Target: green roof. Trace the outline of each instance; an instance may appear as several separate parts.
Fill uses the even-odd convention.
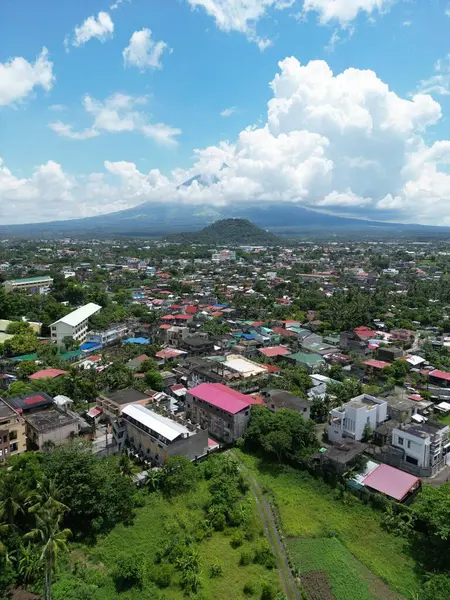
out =
[[[19,362],[26,360],[36,360],[39,358],[38,357],[37,353],[33,353],[31,354],[23,355],[15,357],[14,357],[10,360],[14,361]]]
[[[322,356],[315,354],[311,354],[298,352],[293,354],[287,355],[287,358],[289,358],[296,361],[296,362],[300,362],[305,364],[312,365],[322,362],[324,362]]]
[[[74,350],[72,351],[71,351],[61,354],[60,358],[63,360],[68,360],[72,358],[79,357],[84,355],[83,351],[79,350]]]
[[[7,281],[10,283],[30,283],[42,281],[49,281],[53,279],[49,276],[41,276],[39,277],[22,278],[16,279],[11,279]]]

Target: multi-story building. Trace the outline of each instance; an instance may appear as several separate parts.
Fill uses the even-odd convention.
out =
[[[96,344],[102,347],[115,342],[125,337],[128,333],[128,326],[123,324],[119,324],[115,325],[111,325],[109,328],[102,330],[92,330],[87,333],[85,341],[87,343],[91,343]]]
[[[101,310],[101,306],[93,303],[88,303],[51,324],[51,340],[61,346],[65,337],[70,337],[81,343],[85,341],[88,330],[88,319],[100,310]]]
[[[0,398],[0,464],[9,457],[26,451],[26,446],[25,423],[21,415]]]
[[[192,423],[199,424],[202,429],[208,429],[211,435],[226,442],[233,442],[244,434],[250,417],[252,398],[247,396],[220,383],[203,383],[188,390],[186,394],[186,416]]]
[[[210,259],[214,262],[223,262],[232,261],[236,260],[236,252],[232,250],[224,249],[223,249],[218,252],[213,252],[212,255],[212,259]]]
[[[31,277],[27,278],[6,280],[3,284],[6,292],[9,292],[15,290],[24,290],[31,294],[47,294],[50,290],[53,283],[53,278],[49,276],[40,276],[38,277]]]
[[[328,437],[331,442],[341,442],[347,439],[359,441],[363,439],[366,426],[369,426],[372,431],[376,429],[381,423],[387,419],[387,402],[373,396],[367,394],[363,394],[352,399],[340,407],[331,409],[328,424]]]
[[[113,426],[113,433],[117,438],[119,446],[126,440],[134,451],[143,453],[144,457],[155,461],[163,465],[169,456],[182,455],[192,460],[206,454],[208,449],[208,430],[190,429],[170,418],[159,414],[140,405],[130,404],[122,410],[121,418],[117,426]],[[120,436],[123,431],[124,435]]]
[[[450,450],[450,441],[449,439],[450,427],[440,422],[430,420],[420,423],[411,423],[402,425],[392,430],[392,447],[396,449],[395,454],[398,455],[400,450],[402,455],[401,459],[406,463],[422,469],[430,469],[431,472],[435,472],[445,464],[445,458]]]

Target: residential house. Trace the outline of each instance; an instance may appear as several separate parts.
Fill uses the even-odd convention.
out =
[[[285,408],[294,410],[302,415],[304,419],[310,419],[310,410],[311,406],[310,401],[294,395],[286,391],[278,389],[270,389],[268,390],[264,390],[262,394],[265,406],[270,410],[275,412],[280,409]]]
[[[449,437],[450,431],[450,427],[441,422],[429,420],[427,421],[423,420],[420,424],[414,422],[400,425],[392,431],[391,453],[393,458],[401,459],[400,468],[416,472],[416,469],[408,469],[408,465],[419,468],[421,476],[425,476],[424,473],[434,474],[444,466],[446,457],[450,450],[450,442]]]
[[[149,403],[150,399],[148,394],[140,392],[131,388],[124,389],[112,392],[107,395],[99,395],[96,401],[97,407],[101,409],[106,418],[113,419],[118,417],[126,406],[130,404],[139,404],[143,406]]]
[[[333,408],[330,412],[328,424],[328,437],[330,441],[340,443],[347,439],[362,441],[367,425],[373,431],[383,422],[387,419],[387,403],[386,401],[367,394],[363,394],[352,399],[348,402],[337,408]]]
[[[5,461],[8,457],[17,455],[26,451],[26,441],[25,422],[22,416],[10,406],[4,400],[0,399],[0,464]]]
[[[295,365],[304,367],[309,373],[313,373],[326,364],[323,357],[317,354],[297,352],[286,356],[286,359],[294,363]]]

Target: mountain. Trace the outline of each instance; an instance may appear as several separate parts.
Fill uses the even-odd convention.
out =
[[[101,238],[118,236],[129,237],[160,237],[177,232],[196,231],[220,219],[237,218],[247,219],[257,226],[271,231],[279,235],[296,235],[327,236],[348,234],[382,236],[380,235],[397,236],[416,234],[422,236],[449,234],[449,228],[379,222],[331,215],[292,204],[233,205],[221,207],[146,202],[135,207],[117,212],[87,218],[22,225],[0,225],[0,237],[96,237]]]
[[[267,246],[280,245],[280,239],[276,235],[258,227],[247,219],[237,218],[221,219],[197,232],[184,232],[170,235],[165,237],[166,241],[197,244],[234,245],[251,245],[256,246],[260,245]]]

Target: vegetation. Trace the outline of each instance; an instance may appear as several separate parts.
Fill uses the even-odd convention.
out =
[[[166,239],[172,242],[177,242],[197,244],[240,245],[278,245],[280,241],[276,235],[258,227],[248,220],[240,218],[231,218],[217,221],[197,232],[182,233],[169,235]]]

